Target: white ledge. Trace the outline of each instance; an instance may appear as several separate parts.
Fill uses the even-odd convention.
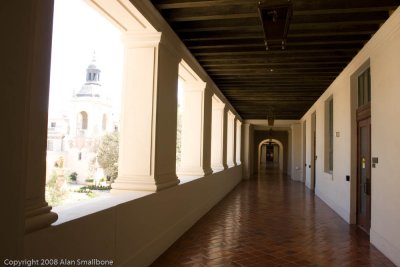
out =
[[[129,191],[129,192],[118,194],[120,195],[112,195],[101,197],[87,201],[75,203],[64,205],[58,207],[54,207],[52,210],[58,214],[58,220],[51,225],[57,225],[89,215],[103,210],[111,208],[123,203],[149,195],[155,192],[135,191]]]

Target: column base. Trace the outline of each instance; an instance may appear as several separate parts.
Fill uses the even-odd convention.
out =
[[[25,214],[25,232],[26,234],[31,232],[45,228],[50,226],[53,222],[57,221],[58,217],[57,213],[51,212],[52,207],[47,205],[47,202],[45,206],[26,211]]]
[[[219,172],[227,169],[228,168],[225,164],[225,166],[221,164],[216,165],[212,166],[212,169],[214,173],[217,172]]]
[[[180,183],[179,179],[175,176],[164,176],[163,179],[158,179],[162,181],[157,181],[152,177],[138,177],[134,178],[126,177],[118,177],[115,181],[111,186],[112,188],[110,193],[115,194],[123,193],[129,191],[148,191],[155,192],[175,186]]]
[[[233,162],[228,162],[227,165],[228,168],[231,168],[236,166],[237,165]]]
[[[198,176],[203,177],[209,175],[213,173],[213,170],[210,168],[205,169],[199,168],[186,168],[182,167],[178,172],[178,176]]]

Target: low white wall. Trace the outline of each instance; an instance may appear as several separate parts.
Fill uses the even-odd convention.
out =
[[[400,233],[399,229],[400,221],[400,177],[398,169],[399,161],[398,157],[400,146],[400,126],[398,122],[400,91],[400,11],[399,7],[336,79],[302,119],[307,121],[307,165],[311,159],[311,115],[315,110],[317,115],[316,125],[317,137],[316,152],[318,157],[316,167],[316,194],[348,222],[355,223],[355,187],[356,183],[354,151],[356,136],[354,132],[354,122],[351,99],[352,93],[355,89],[351,84],[352,77],[366,62],[370,61],[371,75],[371,122],[372,138],[371,143],[372,157],[379,157],[379,162],[376,168],[372,168],[372,182],[371,233],[370,239],[373,244],[397,265],[400,266]],[[324,110],[324,102],[333,94],[334,110],[334,132],[339,132],[339,137],[334,136],[334,168],[332,174],[324,172],[324,125],[325,121]],[[307,169],[306,185],[310,184],[310,170]],[[351,183],[345,180],[345,175],[351,175]]]
[[[238,184],[242,178],[242,167],[238,166],[155,193],[130,201],[113,206],[86,216],[44,229],[26,236],[24,243],[24,257],[29,258],[84,259],[112,259],[116,263],[112,266],[125,266],[129,267],[148,266],[197,221]]]

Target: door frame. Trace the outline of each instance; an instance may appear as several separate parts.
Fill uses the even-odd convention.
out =
[[[370,68],[370,60],[369,58],[361,64],[358,69],[354,71],[350,78],[350,97],[351,107],[350,111],[351,129],[351,146],[350,169],[350,176],[348,181],[350,184],[350,224],[357,224],[357,186],[358,150],[358,125],[357,120],[358,100],[358,79],[359,75],[363,73],[366,69]],[[372,86],[370,90],[373,90]]]
[[[310,165],[311,169],[310,180],[310,189],[315,192],[316,186],[316,162],[317,158],[316,147],[316,112],[313,112],[311,116],[311,143],[310,141],[311,147],[311,154]]]
[[[372,192],[372,186],[371,179],[372,181],[371,158],[371,141],[372,137],[371,128],[371,105],[367,104],[358,108],[356,112],[357,128],[357,164],[356,187],[356,225],[365,232],[369,235],[371,223],[371,214]],[[367,229],[360,225],[360,220],[358,210],[359,210],[360,180],[360,156],[361,152],[360,151],[360,123],[369,120],[369,131],[370,135],[369,150],[368,160],[366,165],[367,165],[369,176],[370,183],[369,184],[369,193],[370,191],[369,197],[367,200],[368,215],[367,217],[369,228]]]

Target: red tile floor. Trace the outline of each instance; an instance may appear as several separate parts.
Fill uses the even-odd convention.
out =
[[[243,181],[229,194],[179,239],[162,255],[150,266],[276,266],[306,266],[310,267],[341,266],[395,266],[369,242],[369,237],[355,226],[349,225],[301,183],[292,181],[275,170],[268,169],[256,179]]]

